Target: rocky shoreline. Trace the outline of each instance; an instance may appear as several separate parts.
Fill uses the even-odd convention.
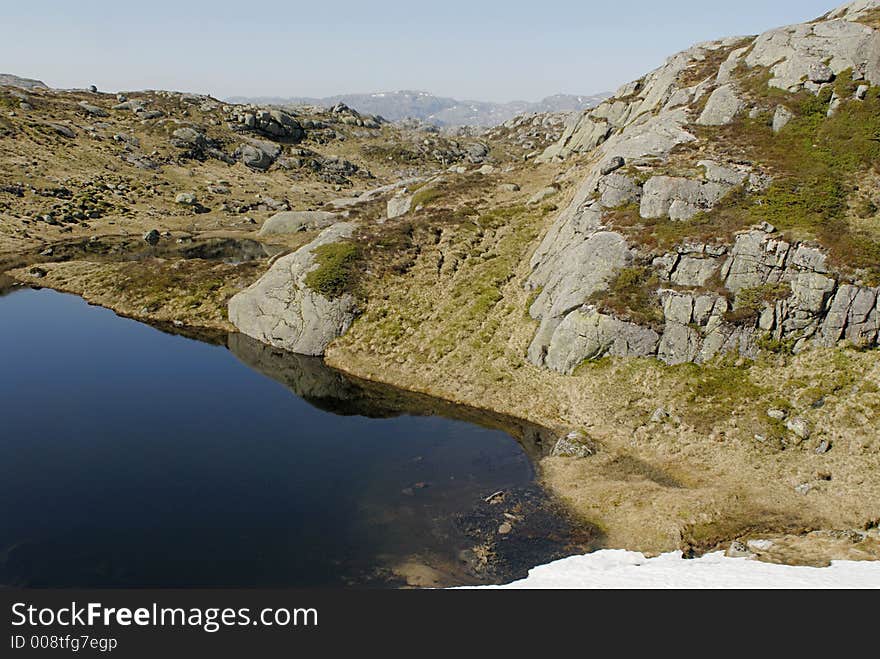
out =
[[[341,105],[327,110],[235,106],[201,96],[160,92],[125,97],[41,89],[0,91],[9,112],[0,122],[0,135],[29,146],[32,162],[8,166],[27,175],[0,185],[4,252],[33,255],[11,272],[21,282],[68,291],[131,317],[180,330],[238,331],[275,348],[316,356],[350,375],[530,422],[554,433],[533,452],[545,487],[607,546],[656,553],[677,549],[694,554],[785,533],[811,538],[812,531],[837,529],[859,547],[880,521],[880,246],[877,118],[880,114],[880,2],[858,0],[809,23],[694,45],[593,108],[570,117],[524,116],[477,135],[449,136],[384,122]],[[255,258],[230,258],[208,240],[232,241]],[[68,149],[81,149],[88,157],[68,159]],[[278,250],[259,253],[266,239]]]
[[[595,492],[611,485],[626,507],[639,507],[638,499],[658,487],[668,492],[686,491],[697,483],[677,480],[684,471],[706,469],[696,450],[689,463],[662,457],[662,441],[640,448],[630,442],[621,450],[608,426],[586,422],[589,433],[575,439],[578,444],[590,438],[600,437],[598,444],[590,440],[590,449],[574,458],[553,451],[573,426],[526,408],[497,392],[456,391],[414,371],[404,372],[378,364],[364,354],[356,356],[331,347],[325,360],[329,366],[368,385],[371,381],[435,401],[432,405],[462,406],[479,416],[494,415],[506,426],[510,419],[524,419],[519,427],[506,428],[527,448],[536,467],[539,482],[568,515],[573,515],[575,529],[594,529],[591,547],[610,547],[657,553],[679,549],[695,557],[717,549],[734,549],[750,539],[770,539],[780,550],[757,557],[761,560],[791,564],[824,565],[831,560],[852,558],[880,560],[880,543],[870,539],[871,518],[855,527],[846,526],[846,517],[808,518],[794,513],[759,511],[747,499],[731,506],[729,502],[718,508],[718,494],[732,486],[740,491],[739,498],[748,491],[736,475],[720,488],[698,485],[696,497],[711,496],[710,505],[695,517],[681,516],[680,503],[655,501],[652,516],[669,525],[657,538],[658,527],[631,509],[622,514],[596,515],[598,501],[585,508],[581,499],[572,496],[579,489]],[[89,301],[170,332],[225,345],[229,327],[220,323],[170,323],[119,304],[93,300]],[[660,433],[671,430],[680,439],[698,439],[680,420],[659,418],[641,428],[653,427]],[[529,566],[517,562],[506,568],[504,579],[521,576]],[[261,368],[272,368],[277,359],[261,359]],[[28,282],[55,288],[50,278]],[[247,339],[268,354],[278,350]],[[795,506],[807,493],[792,492]],[[57,288],[67,293],[82,294],[75,287]],[[725,447],[712,448],[714,459]],[[527,429],[545,427],[549,428],[536,433]],[[588,475],[577,473],[589,464]],[[574,484],[569,471],[574,469],[577,474]],[[18,273],[27,281],[27,268]],[[773,497],[779,505],[779,492]]]

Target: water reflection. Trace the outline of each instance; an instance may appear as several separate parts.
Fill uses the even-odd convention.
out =
[[[357,415],[373,418],[388,418],[402,415],[435,416],[464,421],[504,432],[516,438],[534,461],[550,452],[557,437],[553,431],[525,421],[487,411],[451,403],[429,396],[354,377],[327,366],[321,358],[298,355],[269,346],[243,334],[235,333],[228,336],[228,348],[243,363],[282,384],[296,395],[320,409],[339,415]]]
[[[279,352],[239,335],[228,337],[229,349],[168,334],[50,290],[17,289],[0,299],[0,412],[4,421],[0,447],[0,584],[57,587],[191,587],[196,586],[289,587],[483,583],[523,576],[528,568],[574,551],[572,527],[534,482],[533,458],[546,450],[542,431],[516,421],[347,377],[316,360]],[[507,534],[498,531],[506,521],[514,528]]]
[[[56,262],[83,259],[117,261],[136,261],[153,258],[178,259],[204,259],[234,264],[270,258],[282,252],[286,248],[249,239],[223,237],[205,238],[197,237],[161,238],[157,244],[151,245],[138,237],[105,236],[56,243],[39,254],[31,255],[30,261]]]

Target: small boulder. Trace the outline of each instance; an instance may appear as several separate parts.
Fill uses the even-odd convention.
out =
[[[826,115],[826,116],[830,118],[835,114],[842,104],[842,100],[835,91],[832,95]]]
[[[413,196],[404,194],[392,197],[387,201],[386,212],[387,219],[392,219],[404,215],[412,209]]]
[[[188,127],[183,127],[176,130],[172,133],[171,144],[179,148],[188,148],[203,149],[208,146],[207,140],[203,134],[194,128]]]
[[[754,554],[750,550],[746,544],[738,540],[733,541],[725,553],[726,556],[730,558],[751,558]]]
[[[153,229],[143,235],[143,240],[151,246],[155,246],[159,242],[160,238],[160,233],[157,229]]]
[[[775,134],[780,132],[794,117],[794,115],[789,109],[782,105],[777,106],[777,107],[772,120],[772,129]]]
[[[175,198],[175,203],[186,206],[193,206],[197,204],[197,199],[196,195],[192,193],[185,192],[183,193],[179,193]]]
[[[240,146],[240,155],[243,164],[252,169],[263,171],[268,170],[281,153],[281,147],[274,143],[256,140]]]
[[[499,186],[498,190],[505,192],[517,192],[521,190],[520,186],[515,183],[504,183]]]
[[[143,100],[135,99],[126,99],[113,106],[113,110],[125,110],[130,111],[136,114],[145,110],[145,103]]]
[[[600,170],[601,175],[607,175],[621,168],[625,165],[625,159],[619,156],[615,156],[607,160],[601,165]]]
[[[554,457],[579,458],[586,458],[594,455],[597,451],[595,446],[591,439],[583,431],[573,431],[564,437],[560,438],[556,443],[552,450],[550,455]]]
[[[808,73],[808,77],[811,82],[818,84],[828,83],[834,80],[835,75],[830,67],[823,63],[814,63],[809,68]]]
[[[763,552],[767,551],[772,548],[774,543],[770,540],[764,539],[755,539],[747,541],[747,547],[751,550],[757,552]]]
[[[46,124],[46,125],[60,135],[64,137],[71,138],[75,138],[76,134],[71,128],[65,125],[57,123],[50,122]]]
[[[555,195],[559,192],[559,188],[555,186],[548,186],[536,192],[528,201],[528,205],[535,205],[541,203],[546,200]]]
[[[662,423],[671,417],[668,411],[661,407],[656,409],[652,414],[650,418],[650,422],[655,424]]]
[[[482,143],[476,142],[468,145],[465,149],[465,155],[468,161],[475,164],[480,164],[489,156],[489,147]]]
[[[811,433],[809,423],[801,417],[794,417],[785,423],[787,430],[791,431],[796,438],[801,441],[809,439]]]
[[[737,94],[732,84],[727,84],[716,89],[709,98],[705,108],[696,123],[705,126],[720,126],[732,123],[737,114],[744,108],[743,102]]]
[[[809,483],[801,483],[794,488],[796,493],[801,495],[805,495],[809,493],[813,489],[813,485]]]
[[[105,117],[110,116],[108,112],[102,108],[88,103],[83,101],[78,104],[84,111],[90,115],[97,117]]]

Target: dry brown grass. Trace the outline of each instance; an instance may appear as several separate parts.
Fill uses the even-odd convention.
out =
[[[856,382],[880,383],[880,356],[874,352],[813,351],[794,358],[740,365],[724,362],[703,366],[667,367],[653,360],[604,360],[581,369],[575,378],[531,366],[524,358],[536,326],[524,313],[529,295],[522,285],[528,275],[527,258],[535,241],[516,239],[518,222],[534,228],[522,237],[537,236],[552,216],[526,215],[509,219],[490,230],[470,231],[463,225],[442,230],[436,241],[423,244],[406,276],[389,275],[375,282],[365,312],[348,333],[328,349],[330,364],[361,376],[448,399],[504,412],[562,431],[581,427],[600,443],[600,454],[585,460],[546,458],[541,461],[542,480],[578,517],[601,528],[608,546],[661,551],[683,546],[702,548],[746,532],[859,526],[880,515],[880,396],[877,388]],[[765,410],[785,402],[786,408],[805,416],[814,427],[814,438],[798,446],[757,442],[754,435],[772,436],[778,429]],[[520,256],[501,281],[479,276],[506,254]],[[648,423],[653,411],[662,406],[673,415],[665,424]],[[820,438],[832,442],[834,449],[820,457],[813,452]],[[806,497],[794,488],[805,481],[816,486]],[[817,471],[831,470],[832,481],[817,480]]]

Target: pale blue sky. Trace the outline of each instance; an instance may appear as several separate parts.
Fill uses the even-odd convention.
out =
[[[341,0],[280,1],[272,0],[141,0],[28,0],[4,2],[0,43],[0,71],[39,78],[56,87],[82,87],[94,83],[104,90],[156,88],[202,92],[221,97],[235,95],[322,96],[340,93],[414,89],[461,98],[500,101],[516,99],[534,100],[556,92],[587,93],[611,90],[659,65],[665,57],[698,41],[725,36],[757,33],[769,28],[815,18],[841,3],[834,0],[743,0],[712,3],[705,0],[608,0],[601,2],[550,0],[463,1]]]

